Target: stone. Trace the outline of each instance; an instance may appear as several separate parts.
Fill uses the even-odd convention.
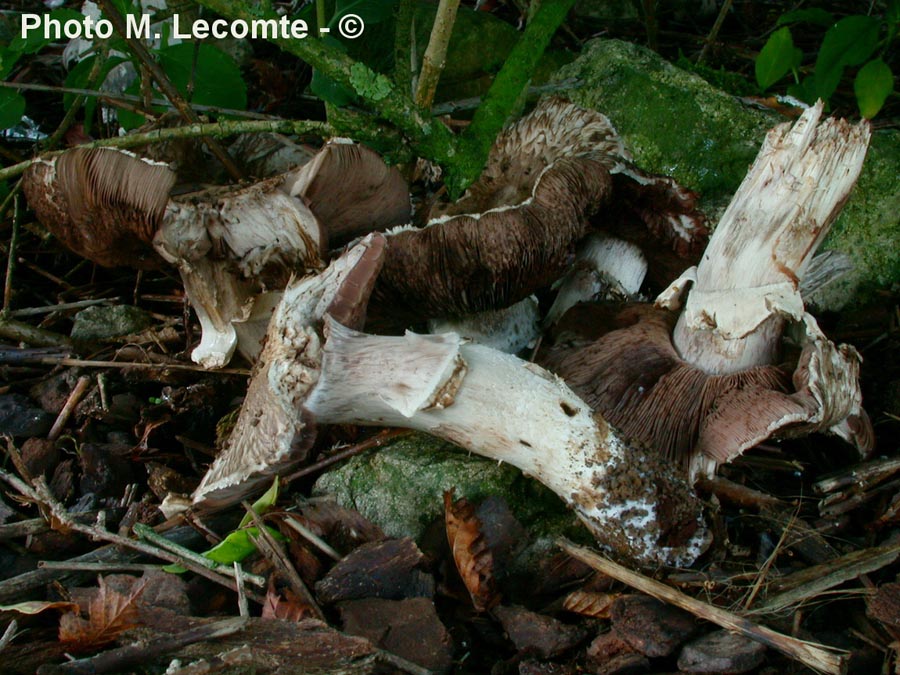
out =
[[[97,341],[116,338],[140,332],[150,327],[153,323],[152,317],[145,311],[137,307],[126,305],[101,306],[96,305],[82,310],[75,315],[71,335],[72,339],[78,341]]]
[[[36,436],[46,436],[50,429],[55,418],[40,408],[34,405],[28,397],[17,393],[0,394],[0,435],[8,435],[14,438],[26,438]]]
[[[469,454],[453,445],[423,434],[412,434],[374,451],[353,458],[340,467],[321,476],[313,487],[313,495],[332,495],[339,505],[358,511],[392,537],[410,537],[419,542],[433,520],[443,516],[443,493],[453,487],[456,499],[464,497],[476,505],[491,495],[502,497],[520,523],[527,524],[528,535],[575,535],[582,530],[575,517],[555,495],[536,481],[525,477],[513,467]]]
[[[614,602],[611,613],[613,633],[643,655],[652,658],[667,656],[675,652],[676,648],[695,633],[698,627],[695,617],[684,611],[645,595],[634,594],[621,596]]]
[[[519,606],[501,606],[493,609],[493,614],[501,623],[509,638],[520,652],[535,655],[542,659],[550,659],[571,649],[586,637],[586,628],[582,626],[565,624],[552,617],[536,613]]]
[[[635,44],[599,39],[586,44],[578,59],[557,71],[555,80],[578,78],[584,83],[565,95],[574,102],[608,115],[641,168],[670,176],[701,194],[701,205],[714,225],[743,179],[769,128],[787,120],[771,112],[752,108],[693,73],[678,68],[650,50]],[[900,283],[900,221],[897,217],[900,205],[900,131],[875,131],[858,184],[821,248],[847,253],[856,268],[816,299],[820,309],[839,310],[859,294]]]
[[[748,672],[759,666],[765,659],[766,646],[742,636],[722,629],[708,634],[685,645],[680,654],[677,662],[679,670],[690,673],[719,673],[723,675],[735,675]]]

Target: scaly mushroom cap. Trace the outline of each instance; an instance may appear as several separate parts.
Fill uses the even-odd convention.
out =
[[[176,175],[164,164],[139,158],[127,152],[110,148],[76,148],[49,160],[40,160],[27,169],[23,178],[23,189],[29,204],[42,224],[72,251],[103,266],[112,267],[126,265],[143,269],[159,267],[163,261],[154,253],[151,242],[161,222]]]
[[[455,316],[509,306],[557,279],[570,263],[576,242],[586,234],[593,223],[606,228],[608,219],[620,220],[623,213],[638,214],[667,248],[697,257],[708,235],[692,195],[669,179],[645,174],[632,165],[626,150],[607,117],[552,97],[497,138],[481,177],[456,204],[437,204],[432,210],[432,220],[421,230],[395,231],[389,238],[385,265],[373,299],[392,308],[407,306],[420,318]],[[620,195],[634,205],[632,209],[611,205],[619,199],[615,185],[626,184]],[[686,260],[674,273],[690,264]]]
[[[290,195],[303,199],[326,229],[331,247],[340,245],[355,237],[396,225],[408,223],[411,217],[411,206],[408,186],[401,173],[394,167],[389,167],[377,153],[360,144],[332,141],[323,147],[311,161],[286,178],[285,189]]]

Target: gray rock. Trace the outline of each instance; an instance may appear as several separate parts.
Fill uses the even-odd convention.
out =
[[[701,194],[702,206],[714,224],[742,180],[768,129],[786,120],[770,112],[748,107],[735,97],[720,90],[698,76],[675,67],[654,52],[634,44],[611,40],[595,40],[586,45],[579,59],[557,71],[557,80],[577,77],[584,85],[566,94],[575,103],[608,114],[640,166],[648,170],[670,175]],[[840,283],[834,284],[828,298],[818,298],[819,307],[836,310],[851,300],[855,289],[883,288],[900,281],[900,218],[900,180],[900,131],[875,132],[859,182],[822,248],[848,253],[856,268]]]
[[[708,634],[684,646],[677,661],[679,670],[690,673],[720,673],[724,675],[734,675],[747,672],[759,666],[765,659],[766,646],[739,635],[722,629]]]
[[[142,309],[127,305],[117,305],[113,306],[92,306],[79,312],[75,315],[71,335],[74,340],[81,341],[93,341],[116,338],[122,336],[140,332],[151,326],[153,322],[152,317]]]
[[[26,438],[36,436],[45,436],[49,431],[54,421],[54,417],[33,404],[31,400],[22,394],[13,393],[0,395],[0,435],[6,434],[16,438]]]

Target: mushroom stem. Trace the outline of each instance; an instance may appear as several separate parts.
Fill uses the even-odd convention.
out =
[[[542,482],[572,506],[601,544],[622,556],[647,564],[689,564],[705,549],[706,535],[700,520],[701,505],[685,481],[675,477],[672,468],[625,442],[560,379],[534,364],[480,345],[467,344],[455,333],[436,335],[375,336],[354,331],[326,318],[327,340],[323,351],[321,375],[304,407],[320,422],[400,426],[419,430],[447,439],[477,454],[511,464]]]
[[[806,111],[793,127],[785,123],[770,131],[755,161],[714,232],[693,279],[694,283],[674,332],[673,341],[680,355],[689,363],[713,375],[733,373],[777,361],[780,338],[788,319],[801,320],[804,310],[798,287],[816,250],[848,196],[860,172],[871,132],[867,122],[852,127],[847,121],[830,118],[819,124],[823,108],[821,101]]]

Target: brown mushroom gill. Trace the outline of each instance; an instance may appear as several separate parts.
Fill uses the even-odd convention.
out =
[[[650,227],[648,236],[678,254],[696,255],[707,237],[702,215],[695,208],[694,195],[668,179],[647,174],[636,168],[607,117],[551,97],[497,138],[482,176],[456,204],[437,204],[427,227],[396,232],[389,237],[385,265],[372,299],[393,310],[406,306],[418,318],[456,316],[509,306],[558,279],[572,261],[577,243],[593,227],[607,227],[627,213],[629,226]],[[632,205],[627,208],[615,205],[620,196]],[[690,263],[690,256],[672,275]],[[617,191],[616,184],[628,185]]]

